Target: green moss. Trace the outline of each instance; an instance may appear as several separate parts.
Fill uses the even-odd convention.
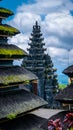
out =
[[[28,80],[27,80],[23,83],[28,84],[31,82]]]
[[[12,15],[14,13],[8,9],[2,8],[0,8],[0,13],[4,13]]]
[[[26,55],[26,52],[22,51],[24,50],[18,49],[20,50],[16,49],[18,50],[6,49],[0,48],[0,54],[3,55],[9,55],[11,57],[13,55]]]
[[[59,88],[62,89],[66,88],[66,85],[64,84],[59,84]]]
[[[16,75],[12,75],[8,76],[10,75],[5,76],[1,75],[0,78],[0,84],[8,85],[10,83],[15,83],[24,82],[24,84],[28,84],[27,83],[29,84],[29,81],[35,79],[35,77],[31,75],[30,77],[30,74],[20,74],[18,75],[14,74]]]
[[[16,118],[16,114],[12,113],[11,112],[8,116],[7,114],[7,118],[11,120],[12,119]]]
[[[11,35],[19,33],[19,32],[20,31],[15,28],[8,26],[6,26],[0,25],[0,33],[2,31],[3,32]]]
[[[69,128],[71,129],[67,129],[69,130],[73,130],[73,127]]]
[[[6,85],[10,84],[8,83],[20,82],[24,82],[28,80],[29,78],[29,74],[27,78],[26,75],[22,75],[24,74],[20,75],[16,75],[6,76],[0,76],[0,83],[2,83]]]

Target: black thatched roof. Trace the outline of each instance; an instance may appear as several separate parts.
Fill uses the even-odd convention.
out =
[[[3,36],[3,34],[5,38],[5,34],[7,36],[8,35],[9,36],[13,36],[20,33],[21,32],[17,29],[9,25],[5,24],[0,24],[0,35]]]
[[[61,90],[59,94],[56,95],[55,99],[63,103],[69,103],[73,104],[73,84],[70,85],[65,88],[66,89]]]
[[[27,112],[32,111],[32,110],[40,107],[45,105],[46,104],[48,103],[43,99],[35,95],[34,94],[22,89],[17,89],[19,90],[15,90],[6,92],[0,92],[0,119],[6,118],[11,119],[13,117],[15,117],[16,119],[17,115],[23,114],[22,113],[26,114]]]
[[[0,59],[7,58],[5,59],[10,58],[19,59],[24,57],[26,55],[28,54],[24,51],[24,50],[20,48],[15,45],[11,44],[0,44]]]
[[[72,65],[68,67],[62,72],[65,74],[69,76],[69,77],[73,77],[73,65]]]
[[[13,12],[8,9],[1,7],[0,8],[0,16],[5,17],[5,18],[10,16],[13,15]],[[1,1],[2,0],[0,0],[0,1]]]
[[[0,86],[3,85],[13,84],[17,83],[21,83],[22,81],[22,83],[28,80],[31,81],[29,80],[33,80],[38,79],[36,75],[31,72],[27,70],[23,67],[18,66],[15,66],[11,67],[1,67],[0,70]]]
[[[22,117],[20,117],[16,119],[6,122],[5,122],[1,124],[0,123],[0,128],[3,130],[43,130],[43,128],[41,128],[41,126],[46,120],[47,122],[47,119],[42,118],[32,114],[27,114],[29,115],[26,115]]]

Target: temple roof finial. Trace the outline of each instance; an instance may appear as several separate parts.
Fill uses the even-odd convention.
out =
[[[38,21],[36,21],[34,27],[33,25],[33,29],[38,28],[40,28],[39,24],[38,26]]]
[[[36,26],[38,26],[38,21],[36,21]]]

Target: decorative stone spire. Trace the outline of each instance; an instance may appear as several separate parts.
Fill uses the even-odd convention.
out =
[[[22,63],[24,67],[31,71],[38,76],[39,81],[38,84],[38,95],[42,97],[46,100],[48,101],[49,105],[49,107],[53,107],[53,104],[52,105],[51,102],[52,100],[52,104],[54,101],[54,96],[56,92],[56,87],[58,84],[56,77],[57,75],[53,72],[55,72],[55,68],[54,70],[53,65],[51,58],[48,54],[45,54],[46,48],[44,48],[45,43],[44,42],[44,38],[42,36],[41,30],[40,26],[39,26],[37,21],[36,21],[31,34],[30,43],[28,43],[29,47],[28,49],[27,49],[29,53],[28,57],[24,58],[23,63]],[[55,91],[54,93],[52,92]]]
[[[44,68],[44,53],[46,49],[42,46],[44,46],[43,42],[44,38],[43,40],[42,35],[40,28],[40,25],[39,27],[37,20],[35,24],[33,27],[33,29],[30,40],[31,42],[29,44],[30,48],[29,46],[29,49],[27,49],[29,52],[29,56],[26,62],[27,66],[26,64],[26,68],[30,70],[34,73],[40,78],[42,77],[45,69]]]

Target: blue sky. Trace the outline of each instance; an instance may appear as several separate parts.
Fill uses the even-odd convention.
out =
[[[27,1],[25,0],[11,0],[13,1],[9,0],[2,0],[1,2],[1,6],[5,7],[14,11],[16,10],[19,5],[23,5],[21,4]]]
[[[18,7],[19,6],[20,6],[25,3],[26,4],[31,4],[35,2],[34,0],[3,0],[0,2],[1,4],[1,6],[12,10],[15,12]]]
[[[8,8],[13,11],[14,11],[15,15],[9,18],[6,22],[11,25],[17,28],[22,32],[12,38],[9,38],[9,43],[15,44],[24,49],[25,50],[27,50],[28,46],[29,38],[32,31],[32,27],[35,23],[36,19],[41,27],[41,30],[43,34],[45,45],[46,49],[47,47],[47,52],[51,57],[53,61],[55,67],[57,67],[58,73],[58,74],[62,74],[62,71],[69,65],[72,65],[73,63],[73,0],[4,0],[0,2],[1,6],[4,7]],[[69,60],[69,64],[68,63]],[[69,59],[68,58],[69,56]]]

